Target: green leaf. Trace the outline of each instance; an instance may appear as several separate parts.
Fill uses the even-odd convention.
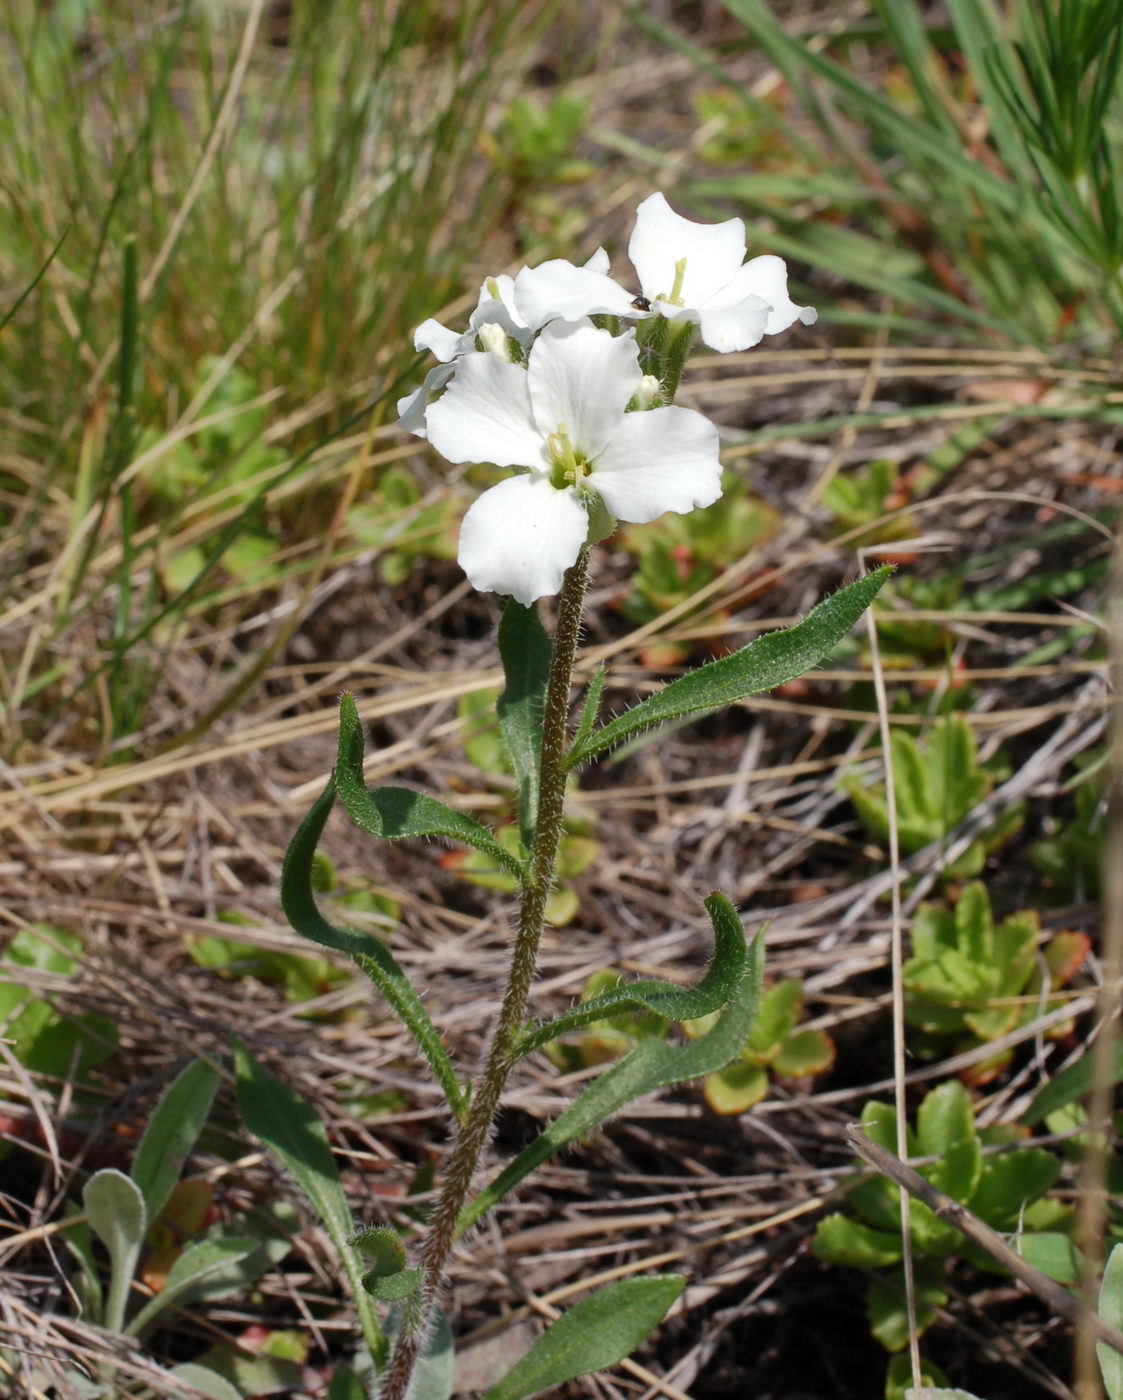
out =
[[[285,856],[281,885],[281,900],[285,915],[295,930],[320,945],[347,953],[375,985],[418,1044],[456,1117],[464,1111],[464,1098],[453,1067],[424,1006],[399,964],[383,941],[372,934],[335,926],[321,915],[313,890],[315,850],[335,800],[334,777],[294,834]]]
[[[340,799],[352,821],[363,830],[377,837],[394,840],[416,837],[435,836],[482,851],[515,876],[521,878],[522,863],[502,846],[490,830],[466,814],[451,809],[432,797],[405,788],[389,787],[367,790],[363,773],[363,727],[352,696],[345,693],[341,698],[338,753],[335,780]]]
[[[978,1186],[969,1202],[971,1211],[991,1227],[1000,1230],[1015,1225],[1023,1208],[1039,1199],[1055,1184],[1061,1169],[1060,1160],[1052,1153],[1040,1147],[1020,1147],[999,1155],[985,1157]]]
[[[786,1077],[797,1077],[817,1075],[826,1071],[834,1062],[836,1052],[833,1041],[822,1029],[812,1027],[796,1032],[785,1039],[771,1066],[774,1073]]]
[[[351,1241],[372,1263],[368,1272],[371,1277],[387,1277],[401,1272],[406,1266],[406,1252],[402,1241],[394,1230],[387,1228],[372,1228],[355,1233]]]
[[[536,606],[525,607],[511,597],[505,606],[498,631],[498,645],[507,685],[496,703],[500,727],[518,784],[520,830],[524,844],[529,848],[532,841],[537,817],[538,792],[545,697],[552,652],[552,644],[539,618]]]
[[[920,1106],[917,1117],[918,1134],[922,1153],[938,1156],[945,1154],[958,1142],[974,1136],[974,1116],[970,1098],[964,1086],[957,1080],[949,1080],[928,1093]]]
[[[746,1112],[767,1096],[770,1083],[767,1070],[759,1064],[735,1063],[705,1078],[703,1091],[705,1099],[712,1111],[723,1116],[737,1115]]]
[[[436,1323],[415,1367],[408,1394],[409,1400],[447,1400],[453,1393],[455,1362],[452,1336],[448,1321],[443,1311],[438,1311]],[[393,1340],[397,1327],[397,1318],[392,1314],[388,1327],[388,1337]]]
[[[959,1388],[953,1389],[928,1386],[923,1386],[918,1390],[910,1387],[904,1391],[905,1400],[980,1400],[974,1395]]]
[[[579,747],[587,741],[595,723],[599,718],[602,695],[607,676],[607,667],[602,663],[597,669],[590,680],[586,691],[572,742],[571,749]]]
[[[613,1367],[630,1355],[659,1323],[684,1290],[686,1280],[679,1275],[627,1279],[599,1289],[559,1317],[501,1381],[487,1392],[483,1400],[524,1400],[560,1383]]]
[[[177,1365],[167,1373],[169,1379],[180,1380],[191,1389],[187,1393],[198,1392],[211,1397],[215,1400],[243,1400],[242,1394],[234,1385],[214,1371],[197,1363],[190,1362]]]
[[[703,1077],[725,1067],[738,1057],[749,1033],[758,1004],[763,966],[762,943],[758,934],[749,952],[746,976],[711,1030],[687,1046],[673,1046],[652,1040],[644,1041],[587,1087],[580,1097],[534,1140],[463,1210],[458,1227],[462,1233],[526,1176],[571,1141],[583,1137],[630,1102],[661,1087]],[[714,907],[733,909],[721,895],[711,895],[706,902],[713,918]]]
[[[750,1049],[763,1056],[769,1057],[777,1052],[785,1037],[794,1029],[802,1012],[803,1002],[803,985],[800,979],[786,979],[764,990],[748,1044]]]
[[[368,1395],[359,1376],[345,1363],[337,1362],[333,1370],[331,1380],[327,1391],[326,1400],[368,1400]]]
[[[1020,1122],[1028,1126],[1033,1126],[1058,1109],[1086,1097],[1090,1090],[1092,1079],[1092,1064],[1090,1054],[1085,1054],[1081,1059],[1060,1072],[1039,1091],[1021,1117]],[[1123,1081],[1123,1042],[1118,1042],[1114,1049],[1114,1060],[1110,1069],[1110,1083],[1113,1085]]]
[[[83,1192],[83,1207],[90,1227],[106,1246],[111,1262],[111,1283],[103,1325],[112,1332],[121,1332],[130,1288],[148,1223],[143,1195],[135,1183],[117,1169],[107,1168],[96,1172],[87,1182]]]
[[[685,988],[654,979],[620,984],[611,990],[583,1001],[571,1011],[528,1031],[517,1045],[515,1055],[521,1058],[562,1035],[624,1012],[647,1011],[671,1020],[691,1020],[711,1014],[727,1004],[735,994],[745,974],[748,953],[741,921],[729,900],[716,893],[704,900],[714,932],[714,955],[704,977],[696,986]]]
[[[1041,1231],[1021,1234],[1014,1237],[1011,1243],[1017,1254],[1033,1267],[1062,1285],[1072,1285],[1079,1282],[1081,1275],[1081,1258],[1070,1236],[1054,1231]]]
[[[1123,1329],[1123,1245],[1116,1244],[1106,1262],[1099,1298],[1099,1315],[1104,1322],[1118,1329]],[[1123,1400],[1123,1355],[1105,1343],[1099,1342],[1097,1346],[1097,1354],[1108,1400]]]
[[[400,1301],[414,1293],[420,1285],[422,1278],[422,1271],[416,1268],[410,1269],[404,1268],[393,1274],[389,1275],[378,1274],[377,1270],[370,1270],[363,1275],[362,1285],[371,1296],[383,1302],[395,1302]]]
[[[195,1060],[182,1071],[157,1104],[139,1145],[130,1175],[141,1191],[149,1220],[154,1220],[163,1208],[208,1117],[219,1082],[219,1074],[203,1060]]]
[[[236,1236],[201,1240],[185,1247],[171,1266],[164,1286],[134,1317],[126,1330],[126,1335],[137,1336],[165,1309],[177,1303],[222,1297],[245,1287],[263,1272],[269,1261],[258,1238]],[[247,1268],[247,1262],[255,1257],[253,1264]]]
[[[912,1391],[913,1375],[910,1355],[906,1352],[897,1354],[890,1358],[884,1393],[885,1400],[907,1400]],[[946,1385],[947,1379],[942,1369],[922,1357],[920,1374],[922,1387],[919,1393],[922,1397],[930,1394],[946,1394],[938,1388]]]
[[[867,1317],[873,1334],[890,1353],[902,1350],[909,1342],[909,1321],[906,1308],[903,1276],[897,1270],[891,1274],[871,1280],[867,1296]],[[922,1334],[935,1320],[938,1309],[947,1303],[947,1294],[935,1282],[918,1277],[916,1281],[916,1314],[918,1334]]]
[[[363,1268],[352,1240],[354,1233],[350,1211],[340,1183],[338,1170],[321,1121],[312,1106],[264,1069],[238,1041],[234,1042],[238,1109],[246,1128],[276,1153],[311,1202],[334,1245],[348,1279],[365,1341],[378,1365],[385,1359],[386,1344],[370,1299],[362,1283]]]
[[[885,566],[865,576],[817,605],[795,626],[760,637],[733,654],[707,664],[674,681],[572,747],[567,762],[572,768],[642,731],[677,718],[708,713],[801,676],[818,664],[849,631],[893,571]]]
[[[840,1213],[833,1213],[819,1222],[812,1243],[812,1249],[816,1256],[832,1264],[861,1268],[878,1268],[897,1263],[902,1257],[902,1243],[900,1235],[870,1228]]]

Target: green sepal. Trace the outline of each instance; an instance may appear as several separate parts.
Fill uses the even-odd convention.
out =
[[[363,830],[377,837],[391,840],[434,836],[484,852],[510,873],[521,879],[523,868],[521,861],[502,846],[491,830],[467,815],[447,807],[436,799],[406,788],[386,787],[370,790],[366,786],[363,771],[364,742],[362,724],[352,695],[344,694],[340,702],[339,738],[335,781],[340,800],[352,821]]]
[[[297,932],[319,944],[348,954],[375,985],[414,1038],[433,1071],[453,1113],[459,1117],[467,1105],[453,1067],[422,1002],[388,947],[375,935],[332,925],[321,913],[315,899],[312,880],[316,847],[336,798],[334,775],[292,838],[286,853],[281,880],[281,902],[286,917]]]
[[[738,1058],[752,1026],[760,996],[764,957],[760,934],[750,947],[745,977],[711,1029],[699,1039],[680,1047],[653,1040],[644,1041],[587,1087],[580,1097],[535,1139],[462,1211],[457,1230],[461,1234],[537,1167],[570,1142],[582,1138],[630,1102],[656,1089],[713,1074]]]
[[[570,769],[642,731],[675,719],[709,713],[802,676],[820,662],[850,630],[893,571],[887,565],[863,577],[817,605],[795,626],[764,635],[731,655],[715,660],[677,679],[571,747],[567,762]]]
[[[515,1056],[521,1058],[562,1035],[624,1012],[648,1011],[674,1021],[690,1020],[710,1014],[725,1006],[735,994],[745,974],[748,952],[742,924],[733,905],[716,891],[705,900],[714,932],[714,957],[698,986],[685,988],[655,979],[626,984],[582,1002],[571,1011],[528,1031],[516,1045]]]
[[[505,606],[498,630],[498,646],[507,684],[496,705],[501,733],[518,784],[520,833],[525,847],[530,848],[536,826],[545,699],[553,646],[534,605],[527,607],[510,598]]]

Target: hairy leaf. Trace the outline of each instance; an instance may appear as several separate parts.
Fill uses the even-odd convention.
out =
[[[499,842],[491,830],[467,815],[447,807],[436,799],[409,789],[389,786],[368,791],[363,774],[363,728],[352,696],[344,694],[340,703],[339,743],[335,779],[340,799],[352,821],[363,830],[377,837],[394,840],[415,837],[435,836],[484,852],[510,873],[521,879],[522,863]]]
[[[128,1335],[137,1336],[162,1311],[173,1304],[222,1297],[241,1289],[260,1275],[270,1262],[259,1240],[252,1237],[230,1237],[200,1240],[186,1247],[172,1265],[163,1288],[137,1313],[126,1330]]]
[[[196,1060],[182,1071],[163,1096],[154,1111],[139,1145],[130,1175],[142,1192],[149,1221],[154,1220],[163,1208],[206,1121],[219,1083],[219,1074],[203,1060]]]
[[[866,575],[813,608],[809,614],[793,627],[764,635],[733,654],[711,662],[679,678],[573,746],[568,761],[571,768],[642,731],[677,718],[708,713],[801,676],[817,665],[850,630],[893,571],[887,566]]]
[[[373,982],[414,1038],[433,1071],[455,1115],[463,1113],[464,1098],[453,1067],[422,1002],[395,958],[383,941],[369,933],[337,927],[322,916],[313,893],[314,859],[318,842],[335,799],[334,777],[295,833],[287,850],[282,873],[281,900],[286,917],[297,932],[321,945],[347,953]]]
[[[463,1232],[537,1167],[570,1142],[583,1137],[630,1102],[662,1087],[707,1075],[727,1066],[739,1055],[749,1033],[759,999],[763,965],[763,952],[759,934],[750,948],[745,978],[711,1030],[686,1046],[674,1046],[652,1040],[645,1041],[594,1081],[579,1098],[535,1139],[463,1210],[458,1226]]]
[[[520,1058],[563,1034],[628,1011],[649,1011],[672,1020],[692,1020],[715,1012],[731,1000],[744,977],[748,954],[743,927],[734,907],[724,896],[714,893],[704,901],[714,930],[714,958],[698,986],[684,988],[655,979],[626,984],[581,1003],[571,1011],[529,1031],[515,1049]]]
[[[265,1070],[237,1040],[234,1044],[239,1112],[247,1129],[276,1153],[311,1202],[334,1245],[347,1276],[364,1338],[378,1364],[385,1358],[386,1344],[370,1298],[362,1283],[363,1268],[353,1241],[353,1223],[324,1128],[313,1106]]]
[[[483,1400],[524,1400],[562,1382],[613,1367],[632,1353],[663,1318],[682,1292],[687,1280],[677,1275],[622,1280],[593,1292],[557,1319],[497,1385],[488,1390]]]

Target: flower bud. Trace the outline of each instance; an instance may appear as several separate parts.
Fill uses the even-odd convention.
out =
[[[501,325],[494,322],[486,322],[478,327],[477,335],[484,351],[497,355],[501,360],[510,362],[512,358],[506,333]]]

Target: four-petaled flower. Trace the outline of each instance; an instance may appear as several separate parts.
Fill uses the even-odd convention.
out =
[[[736,218],[717,224],[698,224],[677,214],[659,192],[639,204],[628,253],[639,279],[642,296],[626,291],[603,270],[592,266],[579,267],[559,258],[520,272],[514,280],[514,300],[520,315],[530,324],[542,325],[554,318],[573,319],[596,314],[637,317],[659,314],[671,320],[686,319],[699,323],[702,342],[718,352],[741,351],[757,344],[763,335],[781,332],[798,320],[810,325],[818,318],[814,308],[796,306],[789,297],[785,262],[776,255],[762,255],[745,262],[746,242],[743,220]]]
[[[625,412],[644,385],[633,331],[616,337],[583,319],[546,324],[531,348],[526,368],[486,352],[462,355],[450,387],[427,411],[428,440],[452,463],[483,462],[526,469],[485,491],[466,513],[461,530],[458,559],[475,588],[509,594],[526,606],[559,590],[565,570],[574,563],[593,526],[596,538],[608,533],[611,517],[643,524],[668,511],[684,514],[715,502],[722,493],[717,430],[701,413],[675,406]]]

